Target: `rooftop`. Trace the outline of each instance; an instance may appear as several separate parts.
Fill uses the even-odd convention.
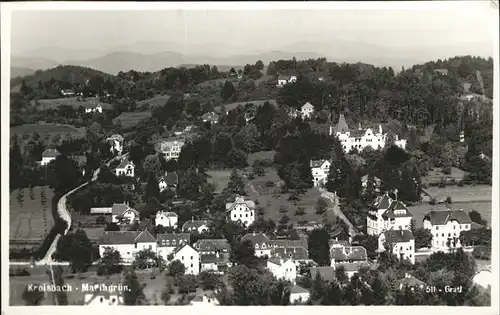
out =
[[[101,237],[99,241],[99,245],[110,245],[129,244],[140,243],[155,242],[155,238],[146,230],[142,231],[105,231]]]
[[[411,231],[409,230],[388,230],[383,233],[386,240],[390,243],[405,243],[410,241],[414,239],[414,237]]]
[[[330,250],[330,255],[331,259],[335,259],[336,262],[347,261],[367,261],[367,252],[365,248],[361,246],[354,246],[348,245],[346,246],[333,246]]]
[[[450,221],[454,220],[461,224],[466,224],[472,222],[469,216],[465,211],[461,210],[433,210],[428,213],[424,216],[424,220],[429,220],[432,225],[446,225]]]
[[[232,203],[226,203],[226,211],[231,211],[236,205],[241,204],[246,204],[246,206],[250,209],[254,209],[255,207],[255,202],[251,200],[245,200],[244,197],[240,196],[238,196],[234,199],[236,200]]]
[[[329,266],[324,266],[326,267],[312,267],[308,270],[310,270],[311,278],[313,279],[317,278],[316,277],[318,273],[322,279],[326,281],[331,281],[335,279],[336,279],[335,270],[334,268]]]
[[[272,257],[284,259],[288,259],[290,258],[294,260],[305,260],[309,259],[309,255],[307,250],[303,247],[290,247],[286,248],[282,247],[277,247],[279,248],[272,248],[270,256]]]
[[[59,151],[56,149],[47,149],[43,151],[42,156],[43,157],[52,157],[54,158],[60,155]]]
[[[213,221],[209,220],[191,220],[187,221],[183,224],[182,229],[183,231],[187,231],[191,229],[197,229],[202,226],[204,225],[209,226],[213,224]]]
[[[190,233],[164,233],[162,234],[157,234],[157,240],[158,246],[163,247],[175,247],[179,245],[179,244],[188,243],[190,242]]]

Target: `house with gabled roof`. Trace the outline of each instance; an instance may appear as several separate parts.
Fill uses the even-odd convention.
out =
[[[117,134],[114,134],[106,139],[107,142],[110,143],[110,149],[112,153],[119,154],[119,155],[122,153],[123,149],[124,139],[121,135]]]
[[[278,75],[277,82],[277,87],[281,87],[289,83],[292,83],[297,81],[297,76],[293,74],[294,75]]]
[[[190,220],[185,222],[182,227],[182,231],[185,232],[190,232],[205,233],[209,231],[213,223],[213,221],[204,219],[205,220],[194,220],[194,217]]]
[[[158,186],[161,193],[167,189],[171,189],[174,192],[177,187],[179,179],[177,172],[173,171],[175,172],[166,172],[165,175],[161,176],[159,180],[158,181]]]
[[[222,238],[223,239],[200,239],[192,245],[200,254],[216,254],[216,252],[224,253],[228,253],[231,251],[231,247],[229,243],[226,239]]]
[[[386,230],[391,230],[410,229],[410,225],[413,215],[401,201],[393,200],[386,192],[384,195],[376,198],[368,212],[367,219],[367,234],[378,236]]]
[[[75,95],[75,91],[72,89],[61,89],[61,91],[60,92],[62,96],[66,97],[73,96]]]
[[[330,266],[322,266],[318,267],[311,267],[309,268],[309,272],[311,276],[311,279],[315,279],[319,275],[320,278],[325,281],[332,281],[336,279],[335,268]]]
[[[220,305],[218,300],[214,294],[205,294],[201,295],[201,294],[196,296],[191,300],[190,305],[193,306],[216,306]]]
[[[329,160],[311,160],[310,163],[311,171],[313,178],[313,185],[316,187],[326,185],[331,163]]]
[[[174,260],[178,260],[185,265],[185,274],[198,275],[200,271],[200,256],[198,252],[193,247],[186,243],[181,245],[174,249],[173,253],[174,257]]]
[[[415,242],[413,234],[410,230],[404,230],[388,230],[380,234],[378,241],[378,251],[381,252],[388,250],[400,260],[405,260],[410,261],[413,265],[415,262]]]
[[[59,155],[61,155],[57,149],[47,148],[49,149],[44,150],[42,154],[42,158],[40,162],[40,165],[44,166],[55,160]]]
[[[304,303],[308,301],[310,297],[310,294],[308,290],[298,285],[295,285],[290,288],[290,304],[295,304]]]
[[[347,153],[354,149],[361,151],[366,147],[370,147],[376,150],[384,148],[385,146],[388,134],[383,132],[381,124],[378,126],[378,130],[373,128],[363,128],[359,125],[358,129],[350,129],[347,124],[344,115],[340,114],[338,122],[336,126],[330,126],[329,134],[338,138],[342,146],[343,150]],[[395,136],[394,146],[395,145],[405,150],[406,144],[406,139],[399,139],[397,134]]]
[[[286,248],[301,247],[305,249],[306,250],[308,250],[308,245],[307,238],[303,238],[299,239],[279,239],[271,240],[271,243],[273,248]]]
[[[115,203],[111,208],[112,221],[113,223],[124,224],[131,224],[137,221],[140,219],[138,211],[130,207],[128,203]]]
[[[249,240],[253,245],[255,249],[255,256],[260,257],[261,257],[265,256],[270,257],[272,248],[273,248],[273,244],[269,237],[263,233],[259,233],[253,232],[254,233],[249,233],[242,237],[241,242],[243,242]]]
[[[351,279],[354,274],[358,273],[361,269],[366,268],[370,268],[370,264],[368,262],[364,261],[360,261],[358,262],[342,263],[338,264],[333,267],[334,269],[335,270],[341,267],[345,269],[344,270],[349,279]]]
[[[429,212],[424,216],[423,223],[423,228],[428,229],[433,236],[431,244],[433,250],[440,251],[446,251],[450,248],[455,248],[462,247],[459,238],[460,232],[471,230],[472,221],[467,213],[463,210],[449,210],[434,210]]]
[[[289,258],[284,259],[276,256],[268,259],[266,267],[277,279],[282,279],[290,282],[294,285],[297,277],[297,267],[293,259]]]
[[[217,113],[213,112],[206,112],[208,113],[204,113],[201,117],[201,119],[205,124],[205,122],[209,122],[210,124],[214,124],[218,123],[220,117]]]
[[[285,260],[290,259],[297,265],[301,263],[305,263],[309,262],[309,254],[307,249],[303,247],[277,247],[272,249],[270,253],[270,257]]]
[[[103,109],[101,105],[97,103],[91,103],[86,105],[85,106],[85,113],[102,113]]]
[[[137,253],[142,250],[149,249],[156,253],[157,251],[156,240],[147,229],[142,231],[105,231],[98,242],[100,256],[103,257],[106,248],[111,247],[119,252],[124,263],[129,263],[133,262]]]
[[[218,273],[222,273],[233,264],[229,261],[231,249],[230,245],[226,239],[201,239],[193,244],[193,249],[194,248],[199,252],[200,256],[201,271],[210,271]]]
[[[362,246],[356,245],[351,245],[344,241],[333,241],[330,248],[330,252],[331,266],[333,267],[339,264],[352,263],[367,262],[368,258],[366,249]]]
[[[168,227],[177,228],[178,222],[178,216],[176,213],[168,211],[159,210],[156,214],[155,219],[155,225],[158,226]]]
[[[255,220],[255,202],[251,200],[246,200],[241,196],[236,196],[234,202],[230,203],[226,203],[226,211],[227,215],[231,221],[235,222],[239,222],[243,224],[247,227],[251,225]]]
[[[189,244],[191,240],[190,233],[164,233],[162,234],[157,234],[156,240],[157,242],[157,255],[162,257],[166,261],[171,261],[169,257],[179,245]]]
[[[124,300],[121,291],[117,290],[112,292],[103,290],[98,290],[94,291],[90,291],[85,293],[84,298],[84,306],[115,306],[124,305]],[[88,286],[92,287],[93,286],[98,287],[102,284],[95,283]]]
[[[403,290],[408,287],[409,288],[415,290],[423,290],[427,285],[426,283],[420,280],[412,275],[408,273],[405,273],[405,277],[402,279],[398,281],[399,285],[399,290]]]
[[[164,155],[165,160],[176,160],[179,158],[182,148],[185,144],[184,140],[178,139],[176,140],[169,140],[161,141],[158,146],[158,151]]]
[[[127,158],[124,158],[116,168],[115,171],[115,175],[118,176],[134,177],[135,175],[135,166],[133,162],[128,160]]]
[[[311,119],[314,114],[315,109],[313,105],[311,103],[307,102],[301,107],[301,115],[302,119]]]

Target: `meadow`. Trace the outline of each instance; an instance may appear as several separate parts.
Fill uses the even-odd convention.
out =
[[[277,103],[275,99],[271,99],[267,100],[262,100],[250,101],[238,102],[226,104],[224,104],[224,106],[226,109],[226,111],[229,111],[235,109],[239,106],[241,105],[244,106],[249,103],[252,103],[257,106],[262,106],[265,102],[269,102],[273,105],[277,107]],[[217,112],[220,111],[220,106],[218,106],[213,109]]]
[[[54,220],[51,208],[51,201],[53,197],[53,191],[47,186],[37,187],[13,190],[10,194],[9,203],[10,222],[9,235],[10,240],[16,242],[41,242],[46,235],[54,225]]]
[[[139,101],[136,103],[138,107],[147,106],[151,108],[160,106],[164,106],[170,97],[170,95],[157,95],[153,97],[152,98],[140,101]]]
[[[118,116],[113,119],[113,123],[115,123],[115,124],[119,122],[123,128],[130,128],[135,126],[143,119],[145,119],[151,117],[152,113],[149,111],[144,111],[142,112],[126,112],[122,113]]]
[[[112,109],[112,104],[102,102],[95,98],[87,98],[84,100],[80,100],[76,97],[63,97],[65,98],[49,99],[45,99],[39,100],[40,107],[45,110],[52,109],[56,109],[62,105],[67,105],[72,107],[76,109],[82,106],[89,106],[95,104],[100,104],[104,110],[108,110]]]
[[[209,170],[205,172],[208,176],[207,181],[210,183],[214,184],[215,188],[215,192],[218,193],[222,192],[222,190],[226,188],[231,174],[231,170]]]

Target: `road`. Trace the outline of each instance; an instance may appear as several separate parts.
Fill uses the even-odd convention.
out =
[[[322,197],[330,201],[333,206],[329,207],[328,211],[329,210],[334,212],[335,216],[339,217],[349,228],[349,234],[352,236],[359,234],[358,230],[357,229],[348,219],[340,209],[338,205],[338,199],[334,193],[329,192],[325,189],[323,188],[319,188]]]
[[[68,233],[71,226],[71,217],[67,208],[67,197],[92,182],[96,181],[98,177],[100,170],[102,166],[95,170],[92,177],[90,181],[86,182],[74,189],[68,192],[62,196],[58,202],[57,207],[58,214],[60,218],[67,222],[67,227],[65,230],[63,235],[66,235]],[[56,250],[58,242],[62,234],[57,234],[44,257],[40,260],[35,263],[37,265],[42,265],[55,264],[52,259],[52,255]],[[120,156],[114,157],[107,161],[106,164],[108,167],[112,161],[126,157],[129,154],[127,153]]]

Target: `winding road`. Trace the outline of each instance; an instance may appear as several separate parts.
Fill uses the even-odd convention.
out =
[[[91,179],[91,180],[84,183],[63,195],[58,202],[57,207],[57,211],[60,218],[67,222],[67,226],[65,230],[63,235],[65,235],[69,232],[72,222],[71,217],[67,208],[67,197],[92,182],[96,181],[99,173],[102,166],[95,170]],[[44,257],[35,263],[35,265],[43,265],[54,264],[54,261],[52,260],[52,256],[56,250],[58,242],[62,234],[57,234]],[[108,167],[112,161],[126,157],[130,153],[127,153],[122,155],[113,157],[105,163]]]
[[[359,234],[359,232],[355,226],[354,226],[340,209],[339,205],[338,204],[338,198],[335,193],[330,192],[323,188],[319,188],[320,193],[321,191],[321,196],[331,202],[332,206],[327,209],[334,212],[333,213],[343,221],[349,228],[349,234],[351,235],[355,235]]]

